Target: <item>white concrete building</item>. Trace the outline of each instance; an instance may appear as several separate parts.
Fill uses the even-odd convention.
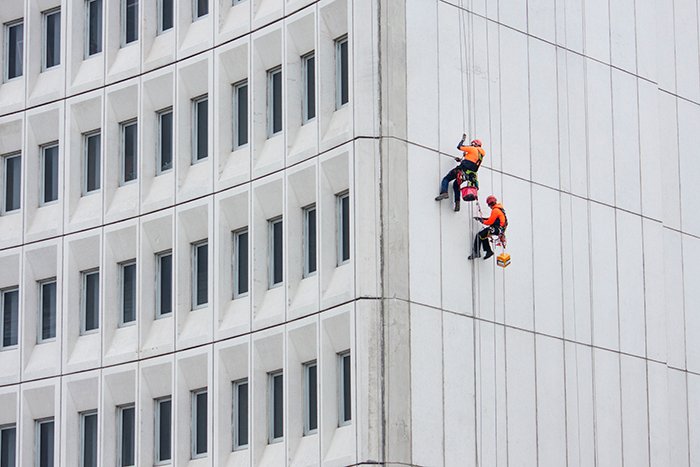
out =
[[[0,121],[0,466],[279,466],[371,464],[437,466],[700,466],[700,303],[692,292],[700,283],[700,211],[691,204],[700,193],[700,62],[700,4],[691,0],[55,0],[0,0],[2,32]],[[459,213],[433,199],[463,131],[483,140],[487,155],[480,172],[481,198],[494,193],[508,211],[511,264],[505,271],[489,261],[466,261],[477,224],[466,204]]]

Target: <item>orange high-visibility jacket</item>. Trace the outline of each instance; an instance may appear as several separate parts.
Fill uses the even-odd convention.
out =
[[[459,145],[457,149],[463,152],[463,158],[474,163],[479,167],[482,161],[485,156],[485,150],[480,147]]]
[[[494,225],[498,227],[504,227],[506,220],[505,216],[503,212],[503,208],[501,204],[497,202],[491,209],[491,213],[489,218],[483,221],[483,224],[489,226]]]

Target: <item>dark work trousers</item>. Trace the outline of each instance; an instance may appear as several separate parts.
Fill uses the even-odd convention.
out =
[[[489,226],[477,233],[474,240],[473,253],[476,257],[480,256],[480,245],[486,253],[492,252],[489,236],[499,233],[494,227]]]
[[[479,169],[472,161],[462,160],[459,165],[448,172],[442,180],[440,189],[440,193],[447,193],[449,183],[457,178],[457,174],[459,170],[469,170],[475,172]],[[460,188],[456,182],[453,185],[453,191],[455,202],[459,206],[460,194]]]

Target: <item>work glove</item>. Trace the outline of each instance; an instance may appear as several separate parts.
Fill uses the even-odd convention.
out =
[[[482,223],[483,223],[483,217],[474,217],[473,219]]]
[[[463,160],[462,159],[461,157],[454,157],[454,160],[459,163]]]
[[[467,139],[467,137],[466,133],[463,133],[462,138],[463,141]]]

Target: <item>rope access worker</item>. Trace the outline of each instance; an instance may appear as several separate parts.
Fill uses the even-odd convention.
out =
[[[508,224],[503,206],[497,202],[496,196],[490,195],[486,198],[486,202],[491,209],[490,215],[488,219],[477,217],[473,218],[479,221],[487,227],[476,234],[474,241],[473,252],[468,258],[470,260],[480,257],[480,247],[481,245],[486,253],[484,260],[490,258],[494,253],[491,247],[489,237],[492,235],[500,236],[504,233]]]
[[[438,201],[449,198],[448,187],[449,183],[458,177],[458,172],[462,171],[471,176],[472,183],[477,184],[476,174],[485,155],[485,150],[483,149],[481,140],[477,139],[472,140],[469,146],[463,145],[467,135],[463,133],[462,139],[457,146],[458,150],[463,152],[463,157],[455,157],[455,161],[460,164],[448,172],[441,182],[440,193],[434,200]],[[453,188],[455,202],[454,211],[460,211],[460,190],[459,183],[455,182]]]

